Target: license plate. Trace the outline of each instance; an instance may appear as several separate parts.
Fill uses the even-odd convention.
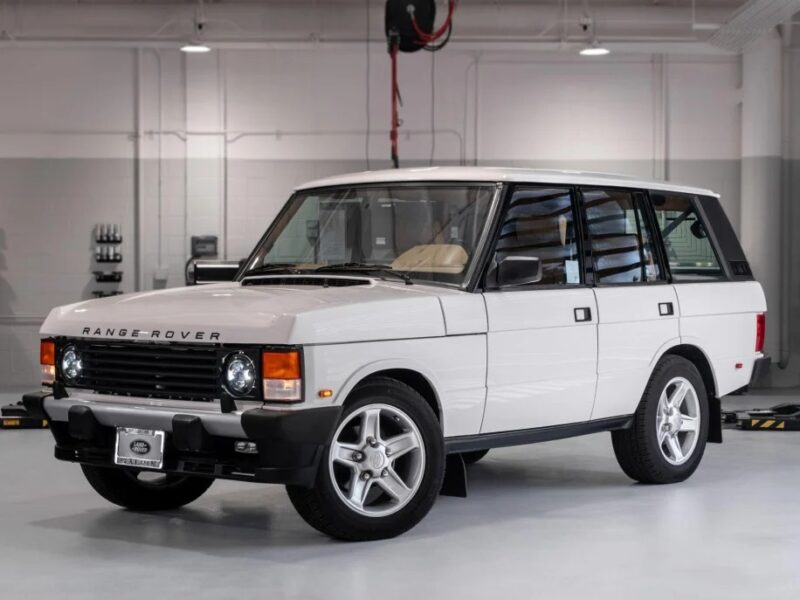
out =
[[[152,469],[163,469],[163,463],[164,445],[165,435],[163,431],[128,428],[117,428],[116,443],[116,448],[114,460],[115,464],[125,466]]]

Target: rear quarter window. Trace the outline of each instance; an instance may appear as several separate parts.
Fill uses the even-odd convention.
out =
[[[696,206],[697,198],[691,195],[661,192],[651,192],[651,198],[657,224],[660,230],[673,280],[677,282],[718,280],[726,277],[708,230]]]

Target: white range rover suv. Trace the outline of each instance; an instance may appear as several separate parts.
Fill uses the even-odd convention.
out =
[[[456,167],[397,170],[333,177],[297,188],[232,282],[126,295],[54,308],[41,328],[42,391],[24,396],[29,412],[50,419],[57,459],[78,462],[91,486],[108,501],[135,510],[173,509],[198,499],[216,478],[285,484],[292,503],[309,524],[332,537],[353,540],[387,538],[409,530],[429,511],[439,493],[466,494],[466,465],[482,458],[489,449],[608,431],[623,472],[643,483],[670,483],[684,480],[696,470],[707,442],[722,442],[720,397],[746,387],[764,365],[765,298],[715,194],[706,190],[590,173]]]

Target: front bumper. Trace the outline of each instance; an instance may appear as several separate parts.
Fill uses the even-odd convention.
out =
[[[258,408],[232,413],[223,413],[214,410],[215,404],[193,403],[197,406],[185,409],[166,406],[145,406],[75,397],[55,398],[49,390],[23,395],[23,402],[30,415],[49,419],[56,444],[55,457],[61,460],[101,466],[113,466],[114,446],[117,427],[132,427],[165,431],[166,437],[163,471],[178,474],[260,482],[313,486],[324,449],[338,421],[341,408],[335,406],[295,410],[278,410]],[[258,454],[245,454],[234,452],[235,441],[255,441]]]

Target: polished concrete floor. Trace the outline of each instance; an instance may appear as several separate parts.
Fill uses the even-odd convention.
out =
[[[112,507],[92,492],[77,466],[54,461],[49,432],[0,430],[0,598],[208,598],[388,599],[431,598],[587,598],[706,599],[797,598],[800,594],[800,433],[726,432],[725,445],[711,445],[699,470],[687,483],[669,486],[634,485],[617,467],[607,434],[493,452],[470,471],[470,498],[440,498],[428,517],[408,534],[390,541],[348,544],[328,540],[305,525],[292,509],[282,487],[217,482],[204,497],[186,509],[160,514],[136,514]],[[728,403],[741,408],[800,398],[797,391],[777,397],[738,397]]]

